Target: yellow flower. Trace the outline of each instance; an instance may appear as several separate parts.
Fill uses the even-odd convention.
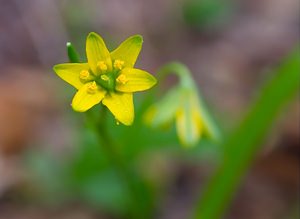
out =
[[[163,127],[169,124],[175,120],[177,133],[179,139],[182,145],[188,146],[192,146],[196,144],[203,135],[209,136],[212,139],[217,137],[216,129],[211,122],[209,117],[207,113],[203,107],[196,90],[192,86],[187,88],[182,87],[178,87],[174,88],[167,93],[162,99],[150,107],[145,114],[144,118],[146,123],[156,128],[159,127]]]
[[[117,120],[126,125],[132,125],[134,118],[133,92],[141,91],[149,89],[156,84],[156,80],[152,75],[145,71],[133,67],[141,50],[143,41],[142,36],[138,35],[131,36],[112,52],[109,52],[102,38],[97,34],[92,32],[87,36],[86,45],[87,63],[67,63],[55,65],[53,69],[58,76],[73,86],[78,90],[73,99],[72,106],[75,111],[84,112],[100,102],[110,110]]]
[[[199,103],[198,96],[196,95],[192,92],[188,90],[187,90],[184,95],[182,95],[181,106],[178,107],[175,116],[177,133],[179,138],[182,143],[182,144],[187,145],[187,146],[196,144],[197,142],[206,130],[206,125],[203,120],[202,121],[203,116],[200,109],[200,105]]]

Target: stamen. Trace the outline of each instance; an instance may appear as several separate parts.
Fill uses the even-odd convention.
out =
[[[124,74],[120,74],[116,80],[117,82],[123,84],[123,85],[127,83],[129,81],[125,75]]]
[[[79,78],[85,80],[87,80],[89,78],[90,74],[88,70],[82,70],[80,73]]]
[[[102,76],[101,74],[101,79],[105,81],[109,81],[109,77],[107,75],[103,74]]]
[[[95,81],[94,81],[90,83],[87,88],[87,92],[91,94],[94,94],[95,93],[97,89],[97,85]]]
[[[114,68],[121,70],[124,66],[124,61],[120,60],[119,61],[118,59],[114,61]]]
[[[97,67],[103,72],[105,72],[108,68],[104,61],[100,61],[97,63]]]

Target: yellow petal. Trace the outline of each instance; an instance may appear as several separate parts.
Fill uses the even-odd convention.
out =
[[[111,93],[106,95],[102,102],[110,110],[117,120],[125,125],[131,125],[133,122],[134,118],[134,114],[133,97],[132,93]]]
[[[197,110],[192,108],[192,103],[190,103],[186,102],[177,112],[176,117],[176,126],[178,135],[180,140],[184,145],[189,146],[196,144],[200,137],[202,131],[202,127],[201,122],[199,119],[198,111]]]
[[[93,72],[97,75],[101,73],[101,68],[100,70],[98,66],[99,62],[103,62],[105,63],[102,63],[107,65],[108,69],[111,69],[112,64],[111,61],[110,54],[102,38],[97,34],[93,32],[92,32],[88,35],[86,43],[86,52],[89,65]]]
[[[80,79],[80,72],[84,70],[88,70],[89,69],[89,65],[86,63],[66,63],[64,64],[59,64],[54,66],[53,69],[59,77],[73,86],[77,89],[80,89],[83,85],[82,81]]]
[[[124,61],[124,67],[133,67],[141,50],[142,46],[143,40],[142,36],[138,35],[134,35],[125,40],[124,42],[120,44],[120,46],[111,53],[111,56],[112,60],[120,60]]]
[[[104,97],[106,93],[107,92],[95,84],[95,82],[88,82],[90,83],[86,83],[75,95],[72,102],[72,106],[75,111],[82,112],[86,111],[92,107],[100,102]]]
[[[180,96],[180,92],[177,91],[179,90],[174,88],[168,92],[162,99],[153,105],[149,107],[149,108],[144,115],[144,120],[147,124],[152,126],[153,127],[160,127],[165,126],[175,119],[176,113],[179,107],[182,105]]]
[[[141,91],[149,89],[157,83],[157,79],[147,72],[139,69],[128,68],[124,68],[120,73],[119,77],[117,78],[116,89],[117,90],[123,92],[132,92]],[[122,80],[117,80],[120,79]]]

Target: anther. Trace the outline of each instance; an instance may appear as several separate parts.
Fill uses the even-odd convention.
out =
[[[127,83],[129,81],[125,75],[124,74],[120,74],[117,78],[116,81],[119,83],[123,84],[123,85]]]
[[[104,61],[100,61],[97,63],[97,67],[103,72],[105,72],[108,68]]]
[[[82,70],[80,73],[79,78],[85,80],[87,80],[89,78],[90,74],[88,70]]]
[[[118,60],[118,59],[114,61],[114,68],[121,70],[122,69],[124,65],[124,61],[120,60]]]
[[[87,88],[87,92],[91,94],[95,93],[95,92],[97,89],[97,85],[95,81],[94,81],[90,83]]]

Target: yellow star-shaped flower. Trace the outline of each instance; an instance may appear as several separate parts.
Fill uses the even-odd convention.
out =
[[[75,111],[84,112],[100,102],[110,110],[117,120],[126,125],[132,125],[134,118],[133,92],[141,91],[149,89],[156,84],[156,80],[152,75],[145,71],[133,67],[141,50],[143,41],[142,36],[138,35],[131,36],[121,44],[118,48],[111,52],[109,52],[102,38],[97,34],[92,32],[88,36],[86,42],[86,51],[88,63],[67,63],[55,65],[53,69],[58,76],[73,86],[78,90],[73,99],[72,106]]]

